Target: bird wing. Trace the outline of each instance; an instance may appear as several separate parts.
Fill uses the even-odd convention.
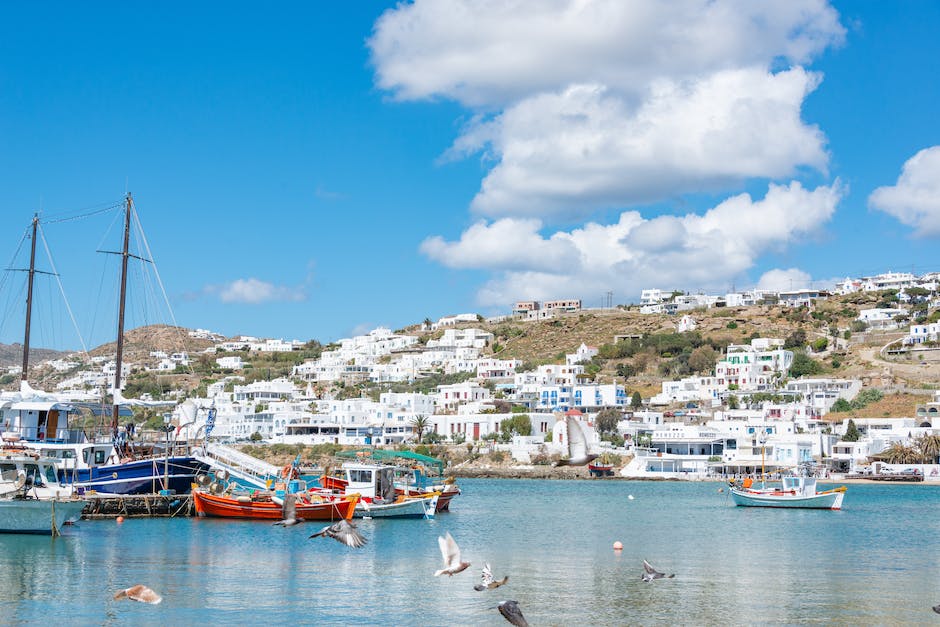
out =
[[[483,585],[488,586],[495,581],[491,571],[490,567],[487,562],[483,567],[481,576]]]
[[[516,601],[505,601],[497,606],[499,611],[508,622],[519,627],[528,627],[528,624],[521,611]]]
[[[460,556],[460,549],[448,531],[444,536],[439,536],[438,540],[444,563],[446,568],[448,568],[459,565],[461,561]]]
[[[285,520],[292,520],[296,518],[296,496],[293,494],[286,494],[283,500],[282,511],[284,521]]]
[[[648,561],[644,560],[643,563],[644,569],[647,574],[663,576],[663,574],[650,565]]]
[[[568,445],[570,458],[584,458],[587,454],[587,443],[585,434],[580,423],[576,418],[569,416],[566,420],[568,435]]]
[[[366,540],[356,528],[355,526],[344,519],[342,519],[330,527],[328,534],[335,539],[353,548],[358,548],[366,544]]]
[[[142,585],[136,585],[124,591],[127,597],[128,598],[140,602],[152,604],[157,604],[162,601],[162,597],[151,589]]]

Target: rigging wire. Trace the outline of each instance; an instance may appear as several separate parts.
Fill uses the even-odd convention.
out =
[[[77,322],[63,287],[60,276],[56,269],[54,261],[52,257],[50,248],[45,237],[43,229],[39,227],[38,231],[47,255],[48,260],[63,300],[70,319],[81,344],[83,354],[88,358],[88,351]]]
[[[85,211],[85,213],[74,215],[65,215],[68,211],[62,212],[63,217],[57,218],[46,218],[42,221],[47,224],[51,224],[74,221],[98,215],[122,207],[122,202],[112,203],[103,206],[106,202],[75,210],[76,211]]]
[[[158,269],[141,224],[136,209],[131,213],[140,235],[147,258],[151,260],[155,277],[159,286],[171,320],[174,327],[177,333],[181,348],[185,350],[185,344],[181,329],[176,320],[163,283],[159,273]],[[192,366],[190,365],[190,371],[193,372]]]

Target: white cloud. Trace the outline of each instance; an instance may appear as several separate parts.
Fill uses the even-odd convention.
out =
[[[511,270],[517,268],[537,268],[550,271],[555,270],[560,271],[579,262],[578,250],[563,237],[557,235],[545,240],[537,233],[541,225],[538,220],[505,219],[489,224],[478,222],[465,231],[457,243],[448,243],[438,236],[428,238],[420,245],[420,250],[430,258],[452,268],[485,268],[493,270]]]
[[[307,299],[306,289],[302,286],[298,287],[280,286],[254,278],[235,280],[227,284],[219,286],[208,286],[204,291],[210,294],[215,294],[224,303],[259,304],[269,302],[301,302]]]
[[[801,166],[825,171],[828,159],[823,132],[801,120],[802,101],[819,84],[820,76],[798,67],[845,38],[838,14],[825,0],[797,0],[773,3],[732,0],[678,0],[674,2],[604,0],[419,0],[387,10],[377,21],[369,41],[378,86],[402,100],[453,98],[477,113],[446,154],[463,157],[481,150],[491,167],[472,205],[484,217],[538,217],[548,220],[585,216],[600,208],[617,208],[698,191],[727,189],[747,178],[791,178]]]
[[[807,288],[813,283],[812,276],[803,271],[796,268],[788,269],[776,269],[765,272],[759,279],[756,287],[760,290],[773,291],[780,291],[795,290]]]
[[[845,34],[837,12],[824,0],[789,0],[785,2],[755,2],[735,0],[678,0],[666,3],[653,0],[518,0],[509,3],[496,0],[418,0],[389,9],[378,19],[369,42],[378,86],[401,99],[451,98],[471,107],[501,107],[539,92],[553,92],[576,83],[601,83],[622,93],[637,95],[649,84],[664,77],[680,80],[738,67],[755,66],[768,67],[782,60],[789,64],[805,64],[829,46],[841,43]]]
[[[869,206],[893,216],[906,225],[913,227],[916,235],[927,237],[940,235],[940,146],[934,146],[918,152],[905,163],[895,185],[877,188],[868,198]]]
[[[599,85],[576,85],[560,93],[536,95],[509,108],[496,118],[471,124],[456,141],[451,152],[467,153],[488,148],[499,161],[485,177],[472,208],[487,216],[513,215],[550,217],[586,214],[599,207],[613,207],[655,200],[681,193],[723,187],[751,177],[779,178],[793,175],[800,165],[826,170],[825,137],[817,127],[805,124],[800,117],[801,102],[818,85],[818,76],[799,68],[773,74],[757,68],[721,71],[702,79],[683,82],[660,81],[651,87],[648,97],[639,108],[633,111],[622,97]]]
[[[558,231],[546,239],[539,232],[543,226],[539,220],[501,220],[490,225],[476,224],[457,242],[448,243],[438,236],[422,244],[423,253],[455,267],[496,270],[494,277],[476,294],[479,305],[504,307],[515,300],[573,297],[587,300],[612,290],[624,301],[635,301],[645,287],[723,289],[733,280],[749,270],[760,256],[772,250],[781,250],[796,239],[811,235],[830,219],[845,190],[838,182],[807,191],[797,181],[785,186],[770,185],[765,198],[755,201],[747,194],[733,196],[701,215],[661,216],[646,220],[636,211],[624,211],[616,223],[604,225],[591,222],[570,232]],[[513,237],[501,240],[501,245],[516,251],[511,270],[492,262],[493,255],[513,255],[471,245],[488,228],[501,233],[511,221]],[[574,249],[578,258],[558,265],[519,250],[541,245],[546,254]]]

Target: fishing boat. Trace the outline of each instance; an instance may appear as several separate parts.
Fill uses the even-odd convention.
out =
[[[154,404],[125,398],[120,394],[124,339],[124,321],[128,258],[139,258],[128,250],[133,202],[128,193],[122,205],[124,216],[123,249],[116,254],[122,256],[114,384],[112,396],[110,435],[90,437],[82,428],[75,427],[72,421],[79,419],[81,407],[90,408],[91,404],[62,401],[56,395],[32,389],[27,381],[33,287],[37,237],[40,220],[34,215],[31,226],[31,245],[27,284],[26,320],[20,390],[16,396],[0,403],[0,420],[5,431],[17,434],[24,445],[53,460],[60,482],[72,484],[81,492],[86,490],[112,494],[187,493],[195,477],[208,469],[207,464],[185,452],[174,451],[169,439],[170,429],[166,430],[166,443],[152,443],[144,447],[129,442],[127,430],[121,431],[117,426],[122,407],[134,404],[148,405]]]
[[[377,462],[387,461],[408,462],[407,466],[396,466],[394,482],[396,495],[413,496],[432,496],[436,493],[439,494],[435,512],[448,511],[453,498],[462,493],[453,477],[443,477],[444,462],[439,459],[407,451],[388,451],[380,449],[365,449],[363,450],[343,452],[336,454],[341,457],[352,457],[361,461],[371,459]],[[326,481],[335,489],[344,490],[346,479],[344,475],[327,477]]]
[[[591,477],[610,477],[614,475],[613,464],[609,463],[604,463],[600,461],[594,461],[588,464],[588,470]]]
[[[51,459],[41,457],[21,447],[10,446],[8,442],[0,452],[0,533],[18,533],[58,535],[62,525],[80,519],[85,504],[83,500],[73,496],[71,488],[60,483]]]
[[[840,510],[842,506],[843,499],[847,489],[843,486],[828,490],[817,491],[816,477],[791,476],[782,478],[782,486],[770,488],[756,488],[747,480],[741,484],[733,483],[730,487],[730,493],[735,505],[750,507],[801,508]]]
[[[376,464],[347,462],[341,468],[342,478],[326,474],[320,477],[320,484],[325,493],[334,494],[360,494],[361,498],[356,507],[355,517],[434,518],[440,496],[440,492],[405,494],[398,494],[395,485],[396,466]]]
[[[208,486],[192,488],[192,495],[195,509],[198,516],[275,521],[284,519],[283,496],[279,497],[276,491],[264,490],[255,490],[250,492],[232,493],[216,487],[220,484],[214,482]],[[304,520],[335,520],[352,518],[359,499],[359,494],[341,495],[326,495],[304,491],[295,493],[295,517]]]

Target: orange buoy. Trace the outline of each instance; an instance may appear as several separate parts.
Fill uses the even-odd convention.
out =
[[[619,541],[615,541],[613,544],[613,548],[615,551],[619,551],[623,549],[623,544]]]
[[[743,487],[747,489],[748,488],[750,488],[753,484],[753,480],[749,477],[744,479],[743,483]]]
[[[116,522],[119,523],[119,524],[124,522],[124,518],[123,516],[119,516],[116,518]]]

